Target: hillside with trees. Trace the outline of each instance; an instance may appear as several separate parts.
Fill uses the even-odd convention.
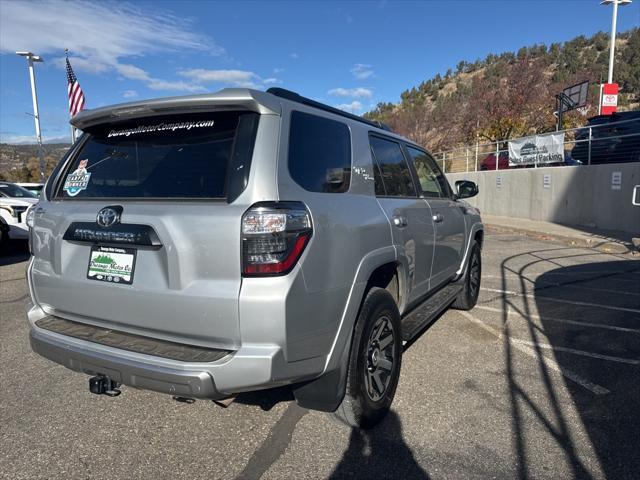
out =
[[[0,181],[27,182],[40,182],[40,165],[37,145],[22,145],[0,144]],[[43,146],[45,161],[45,176],[49,176],[59,161],[69,148],[69,144],[44,144]]]
[[[598,113],[599,84],[607,80],[610,35],[600,32],[590,37],[580,36],[564,43],[524,47],[517,51],[491,55],[473,62],[462,61],[443,75],[439,74],[402,93],[398,103],[381,103],[372,111],[365,114],[367,118],[381,121],[391,126],[394,130],[435,151],[440,151],[477,142],[492,142],[525,135],[555,130],[555,95],[564,88],[585,80],[590,82],[587,118]],[[619,110],[631,110],[640,108],[640,29],[636,28],[618,35],[616,42],[614,79],[620,85]],[[575,111],[564,116],[563,129],[584,125],[586,117]]]

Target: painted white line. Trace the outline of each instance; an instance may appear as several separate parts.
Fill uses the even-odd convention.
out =
[[[565,288],[571,288],[612,293],[616,294],[625,295],[640,296],[640,293],[630,292],[612,289],[598,288],[594,287],[590,287],[582,285],[568,284],[570,283],[565,284],[552,282],[545,282],[544,286],[555,286]],[[534,280],[528,278],[523,276],[518,275],[518,279],[519,278],[526,280],[529,282],[534,283],[538,281],[539,277]],[[487,278],[502,279],[503,277],[499,275],[484,275],[483,278]],[[633,282],[637,284],[636,280]]]
[[[539,299],[554,302],[582,306],[594,307],[618,311],[628,312],[640,314],[640,309],[636,309],[609,305],[605,305],[594,303],[560,299],[541,295],[535,295],[527,293],[525,294],[518,292],[507,290],[489,288],[481,287],[481,289],[489,292],[498,293],[535,299]]]
[[[586,275],[598,275],[600,274],[607,275],[606,280],[618,282],[628,282],[637,284],[638,279],[634,278],[624,278],[617,275],[616,274],[622,275],[635,276],[639,273],[635,272],[590,271],[580,272],[571,272],[573,273],[566,272],[542,271],[538,272],[527,270],[527,275],[539,277],[543,275],[548,276],[578,277]],[[503,278],[498,275],[487,275],[483,274],[483,278]],[[505,272],[510,275],[521,276],[520,273],[507,270]],[[601,280],[598,278],[594,278],[592,279],[584,279],[584,282]]]
[[[554,317],[542,316],[531,314],[526,315],[531,319],[535,319],[543,321],[550,321],[583,327],[604,329],[636,334],[640,334],[640,329],[636,329],[609,325],[597,324],[589,322],[585,322]],[[503,313],[502,309],[481,305],[477,305],[473,308],[499,313]],[[508,316],[518,316],[526,319],[526,317],[517,311],[508,310]]]
[[[557,372],[586,389],[597,395],[603,395],[611,392],[604,387],[591,382],[583,378],[574,372],[566,368],[561,367],[554,361],[544,356],[539,355],[533,348],[513,342],[513,339],[507,338],[514,348],[527,355],[541,362],[548,368]],[[472,322],[498,338],[502,335],[496,330],[467,312],[459,311],[459,313]]]
[[[522,345],[527,345],[544,349],[562,352],[604,360],[633,365],[640,365],[640,360],[630,359],[595,353],[565,347],[557,346],[520,339],[509,338],[510,341]]]

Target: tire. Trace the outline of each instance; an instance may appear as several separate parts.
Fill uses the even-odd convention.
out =
[[[4,252],[5,249],[8,243],[9,237],[9,228],[7,224],[2,220],[0,220],[0,252]]]
[[[452,308],[462,310],[470,310],[476,305],[480,290],[481,276],[481,249],[478,242],[474,241],[470,251],[470,255],[467,269],[462,280],[463,288],[452,304]]]
[[[400,317],[396,303],[389,292],[380,288],[372,288],[367,294],[360,311],[355,327],[349,359],[345,397],[338,408],[332,415],[350,427],[367,429],[372,427],[382,420],[389,410],[394,397],[398,382],[401,364],[402,346]]]

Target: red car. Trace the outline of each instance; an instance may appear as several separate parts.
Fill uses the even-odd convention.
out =
[[[496,157],[495,153],[491,153],[481,161],[480,170],[496,170]],[[507,151],[500,151],[498,157],[498,169],[509,169],[509,156]]]

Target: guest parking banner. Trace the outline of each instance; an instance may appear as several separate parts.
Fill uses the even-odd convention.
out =
[[[508,145],[510,166],[558,163],[564,161],[564,132],[562,133],[555,133],[525,137],[509,141]]]

